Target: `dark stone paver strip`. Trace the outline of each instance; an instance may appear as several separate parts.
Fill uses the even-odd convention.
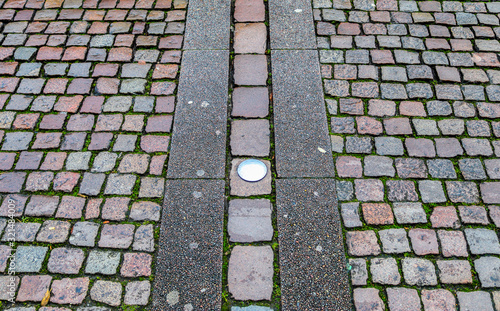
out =
[[[319,0],[313,2],[318,47],[336,171],[338,197],[341,202],[342,222],[345,234],[356,310],[494,310],[496,288],[495,269],[498,258],[497,209],[499,189],[495,166],[499,156],[497,122],[499,117],[498,78],[500,63],[499,7],[497,2],[364,0]],[[367,269],[368,263],[371,274],[364,274]]]

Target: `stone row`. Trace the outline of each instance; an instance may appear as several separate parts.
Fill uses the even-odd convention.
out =
[[[390,202],[403,202],[408,201],[415,202],[421,200],[425,203],[442,203],[447,202],[472,204],[482,202],[489,204],[495,204],[500,203],[499,191],[500,187],[500,182],[483,182],[478,186],[477,182],[465,181],[445,181],[446,195],[443,186],[443,182],[436,180],[420,180],[417,182],[410,180],[389,180],[385,181],[385,188],[383,180],[378,179],[355,179],[354,182],[348,181],[339,182],[337,189],[339,200],[344,201],[348,201],[354,199],[364,202],[380,202],[385,201],[385,195]],[[415,185],[418,184],[418,193]]]
[[[443,228],[458,229],[462,225],[488,225],[493,224],[497,227],[500,227],[500,206],[488,205],[488,210],[483,206],[472,205],[468,206],[458,206],[460,217],[458,217],[457,210],[454,206],[439,206],[433,207],[432,213],[428,216],[421,202],[395,202],[391,205],[386,203],[361,203],[362,217],[366,225],[392,225],[396,223],[399,225],[412,224],[428,224],[428,217],[433,228]],[[362,227],[360,211],[360,202],[348,202],[341,204],[341,210],[344,226],[348,228]]]
[[[109,22],[96,22],[99,21],[158,21],[173,22],[168,26],[169,31],[178,31],[179,27],[184,28],[175,21],[185,20],[185,10],[173,10],[166,13],[160,10],[129,10],[126,8],[120,8],[111,10],[71,9],[61,9],[29,10],[31,9],[17,11],[13,9],[6,9],[0,9],[0,21],[5,22],[3,33],[22,33],[26,28],[27,23],[32,20],[27,29],[27,33],[36,33],[43,32],[45,28],[48,24],[52,24],[49,29],[52,28],[57,32],[69,26],[70,22],[56,22],[56,20],[73,21],[74,29],[81,29],[85,30],[89,26],[87,21],[91,21],[92,25],[88,33],[101,33],[107,26]],[[112,23],[119,27],[118,32],[124,32],[122,27],[127,27],[126,30],[130,29],[130,22]],[[154,23],[150,28],[151,30],[156,29],[152,33],[162,33],[160,25],[161,24],[165,27],[165,23]],[[134,32],[146,26],[142,22],[137,22],[134,28]]]
[[[500,13],[500,4],[493,2],[471,2],[449,1],[435,1],[381,0],[376,1],[376,5],[374,0],[353,0],[352,2],[348,0],[313,0],[313,8],[330,8],[332,7],[336,9],[353,9],[367,11],[383,11],[418,12],[416,11],[429,12],[459,12],[484,13],[488,12],[493,13]]]
[[[39,10],[43,8],[48,9],[65,8],[63,9],[80,8],[80,7],[87,8],[92,8],[107,9],[118,8],[129,9],[133,8],[142,9],[148,9],[153,8],[153,4],[155,3],[154,8],[159,9],[170,9],[173,1],[173,8],[180,9],[185,9],[187,6],[188,0],[162,0],[158,1],[146,0],[140,0],[138,1],[130,0],[82,0],[8,0],[6,1],[2,1],[2,7],[6,9],[37,9]]]
[[[9,212],[14,217],[52,217],[64,219],[81,219],[83,216],[87,220],[99,218],[111,221],[123,221],[127,219],[131,221],[159,221],[160,217],[160,205],[149,201],[138,201],[132,202],[131,198],[127,197],[110,197],[105,199],[97,198],[90,198],[70,196],[53,196],[35,195],[29,196],[17,194],[11,194],[5,196],[0,207],[0,216],[5,217],[9,216]],[[22,223],[15,223],[22,230],[23,227],[35,229],[33,226],[26,226]],[[11,211],[12,204],[15,204],[15,213]],[[34,236],[29,234],[30,241],[34,241]],[[37,233],[30,230],[30,233]]]
[[[405,258],[400,260],[401,270],[403,272],[404,284],[411,286],[436,286],[439,282],[443,284],[473,284],[473,274],[471,266],[468,260],[436,260],[437,272],[434,264],[431,260],[416,258]],[[372,258],[369,262],[369,267],[372,283],[386,285],[400,285],[403,283],[399,268],[398,261],[394,258]],[[483,288],[494,287],[498,287],[498,282],[494,281],[498,276],[497,270],[500,265],[500,260],[496,257],[482,257],[474,261],[474,266],[481,284]],[[368,273],[367,262],[363,259],[350,259],[349,264],[351,267],[351,272],[353,285],[367,285]]]
[[[440,289],[422,289],[420,295],[416,289],[397,287],[386,287],[385,292],[389,307],[391,311],[417,311],[421,310],[422,306],[427,310],[445,310],[447,311],[456,310],[458,304],[461,310],[474,310],[495,311],[500,305],[500,292],[494,292],[491,294],[485,291],[456,291],[457,299],[450,290]],[[385,305],[381,298],[379,289],[373,288],[356,288],[354,291],[354,303],[357,310],[367,310],[380,311],[385,310]]]
[[[348,250],[348,255],[357,257],[368,256],[376,256],[382,253],[389,254],[403,254],[412,252],[407,235],[409,234],[412,243],[413,251],[416,255],[422,256],[431,254],[436,255],[440,255],[437,239],[438,235],[441,246],[441,254],[445,257],[468,257],[467,245],[469,246],[470,254],[479,255],[491,254],[496,255],[500,254],[500,246],[497,235],[494,230],[479,228],[474,229],[470,228],[465,228],[465,237],[462,231],[438,230],[436,236],[436,231],[431,229],[411,229],[408,234],[404,228],[395,228],[393,229],[384,229],[377,232],[380,238],[382,249],[378,243],[376,232],[372,230],[358,231],[349,231],[346,233]],[[390,223],[390,217],[383,214],[371,217],[376,219],[376,224],[386,224]],[[368,210],[372,205],[363,207]],[[389,207],[386,212],[392,213]],[[409,215],[416,218],[418,215]],[[415,224],[415,219],[411,221]],[[498,283],[496,285],[492,287],[498,287]],[[437,285],[435,284],[425,284],[428,285]],[[384,211],[377,211],[381,213]]]
[[[47,292],[50,288],[52,295],[49,302],[56,304],[82,304],[89,293],[91,301],[102,303],[116,307],[122,304],[123,285],[119,282],[112,281],[96,280],[91,287],[89,277],[55,279],[50,275],[27,275],[22,277],[15,276],[15,287],[9,287],[11,281],[9,276],[0,276],[0,287],[3,291],[0,299],[5,300],[10,298],[8,290],[20,288],[15,299],[18,303],[25,302],[41,302]],[[150,294],[150,281],[130,281],[125,286],[125,291],[123,303],[129,305],[145,305],[148,303]],[[34,311],[36,307],[18,307],[7,310],[18,311]],[[137,260],[141,254],[126,254],[124,261]],[[93,310],[106,311],[110,309],[104,307],[100,308],[92,307],[81,307],[76,310]],[[43,307],[38,310],[59,310],[70,311],[71,309],[65,308]],[[128,269],[136,269],[134,262],[127,262]],[[77,260],[76,255],[68,253],[72,260]]]
[[[456,179],[461,176],[464,180],[481,180],[489,178],[492,179],[500,179],[500,159],[488,159],[466,158],[460,159],[456,168],[452,161],[447,159],[430,159],[425,161],[418,158],[397,158],[393,159],[385,156],[367,156],[363,159],[351,156],[339,156],[336,161],[337,171],[339,177],[380,177],[384,176],[391,177],[397,177],[403,179],[424,179],[430,177],[440,179]],[[354,153],[351,148],[347,148],[348,153]],[[484,170],[483,161],[486,168]],[[457,174],[457,168],[460,174]]]
[[[233,89],[233,108],[230,114],[234,117],[259,118],[267,117],[269,111],[268,78],[268,61],[265,54],[267,47],[267,27],[263,22],[265,18],[265,6],[263,0],[236,0],[235,5],[235,28],[233,49],[236,54],[234,61],[234,83],[239,86]],[[274,259],[273,249],[269,245],[259,246],[238,246],[232,248],[229,260],[227,281],[229,291],[235,300],[271,300],[273,291]],[[271,241],[273,237],[272,214],[273,206],[268,199],[234,199],[230,200],[227,228],[230,242],[247,243]],[[230,149],[232,157],[270,157],[270,124],[268,119],[259,119],[249,120],[233,119],[231,122]],[[265,178],[257,182],[248,182],[240,178],[237,172],[238,165],[246,159],[232,158],[231,171],[229,179],[230,195],[240,197],[271,194],[271,162],[264,161],[269,171]],[[231,307],[233,311],[239,308]],[[255,307],[250,305],[249,310]]]
[[[142,225],[137,228],[131,224],[103,224],[100,231],[101,225],[92,221],[81,221],[74,224],[68,221],[56,220],[47,220],[42,223],[17,223],[11,228],[5,228],[2,241],[8,243],[14,234],[18,235],[14,238],[19,242],[36,242],[57,244],[68,242],[71,246],[96,247],[96,238],[99,236],[98,246],[102,248],[127,249],[131,246],[134,251],[154,252],[154,246],[153,225]],[[19,260],[25,260],[25,265],[21,267],[20,264],[15,268],[17,272],[39,272],[42,263],[46,255],[42,255],[38,260],[39,265],[33,266],[29,265],[30,259],[23,259],[18,255]],[[3,266],[2,273],[5,269],[8,255],[3,251],[1,261]],[[16,249],[19,253],[20,248],[25,247],[27,253],[38,248],[29,248],[35,246],[20,246]],[[1,219],[0,226],[5,227],[5,219]],[[137,215],[142,212],[147,215],[144,211],[136,211],[132,211]],[[7,247],[5,244],[1,247]],[[79,248],[75,251],[81,251]]]
[[[411,157],[418,157],[433,158],[437,156],[447,158],[452,158],[463,155],[465,148],[465,153],[469,156],[491,156],[495,153],[498,154],[499,150],[499,142],[494,140],[490,143],[489,139],[471,138],[464,138],[460,140],[456,138],[436,138],[433,140],[425,138],[408,138],[404,139],[404,147],[402,138],[392,137],[369,137],[355,136],[346,138],[345,148],[353,153],[364,153],[371,154],[373,150],[373,140],[375,143],[375,150],[378,155],[403,156],[406,147],[407,154]],[[342,137],[334,136],[333,140],[336,145],[333,149],[342,151],[344,143]],[[353,122],[353,118],[340,118],[336,124],[331,127],[339,127]]]

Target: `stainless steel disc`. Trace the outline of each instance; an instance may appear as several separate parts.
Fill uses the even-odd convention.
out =
[[[267,167],[264,162],[256,159],[249,159],[244,161],[238,166],[237,173],[243,180],[251,182],[255,182],[260,180],[264,178],[267,174]]]

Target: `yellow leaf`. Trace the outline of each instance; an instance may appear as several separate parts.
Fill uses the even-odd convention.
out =
[[[48,303],[50,299],[51,293],[51,288],[49,291],[48,289],[44,296],[41,302],[41,306],[46,306]]]

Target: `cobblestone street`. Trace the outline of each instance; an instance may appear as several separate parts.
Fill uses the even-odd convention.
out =
[[[258,311],[326,310],[341,311],[500,311],[500,1],[328,0],[45,0],[0,0],[0,310],[20,311],[201,310]],[[239,170],[246,159],[257,159],[268,170],[259,181],[246,181]]]

